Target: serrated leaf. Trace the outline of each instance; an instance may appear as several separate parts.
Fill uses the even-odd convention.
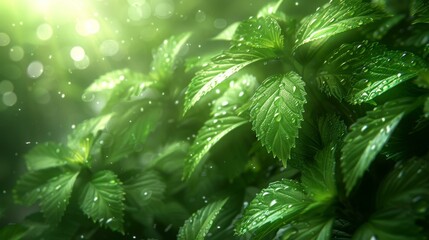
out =
[[[416,202],[425,196],[429,199],[429,166],[426,160],[409,160],[403,164],[397,164],[393,170],[382,182],[377,193],[377,204],[378,208],[388,207],[403,206],[412,202]]]
[[[60,221],[66,209],[70,199],[75,181],[79,173],[80,172],[67,172],[50,179],[42,188],[40,195],[40,207],[44,215],[48,222],[56,224]]]
[[[27,230],[27,227],[22,226],[24,225],[12,224],[8,224],[10,225],[3,226],[0,230],[0,239],[11,240],[19,240],[23,239],[26,234]]]
[[[414,17],[413,24],[422,23],[429,23],[429,7],[426,0],[412,0],[411,2],[410,11],[410,15]]]
[[[293,227],[298,230],[297,231],[290,239],[297,240],[320,240],[331,239],[332,229],[334,219],[319,219],[315,218],[313,219],[309,219],[309,221],[302,222],[296,223],[298,224],[293,224]]]
[[[415,223],[416,219],[407,211],[404,211],[400,209],[394,208],[386,210],[382,211],[379,211],[373,214],[368,221],[359,228],[358,228],[353,237],[353,239],[381,239],[398,240],[421,239],[425,239],[422,234],[420,228]]]
[[[251,48],[256,48],[276,50],[281,50],[284,45],[282,32],[280,26],[274,18],[270,17],[263,17],[259,18],[251,18],[247,20],[242,22],[238,27],[233,37],[233,45],[239,47],[245,46]]]
[[[177,238],[180,240],[204,240],[210,229],[216,217],[219,213],[222,208],[227,201],[227,199],[214,202],[208,205],[194,213],[189,219],[185,221],[184,225],[180,229]]]
[[[107,115],[102,115],[98,117],[93,118],[86,120],[74,127],[72,133],[68,135],[67,140],[67,146],[73,149],[77,149],[81,147],[81,141],[91,135],[96,136],[98,132],[104,130],[110,120],[113,116],[113,114],[105,114]]]
[[[340,0],[338,1],[332,1],[316,11],[315,13],[307,17],[303,20],[300,28],[297,33],[295,49],[304,44],[318,40],[325,40],[337,34],[355,29],[371,23],[383,17],[382,13],[378,11],[369,4],[361,1],[350,1]]]
[[[177,36],[173,36],[168,39],[164,40],[161,45],[153,55],[153,59],[151,63],[151,76],[155,76],[158,81],[165,81],[172,76],[176,66],[179,56],[181,50],[189,38],[191,34],[190,33],[186,33]]]
[[[61,166],[68,164],[68,160],[73,154],[71,150],[61,145],[54,143],[47,142],[47,143],[40,144],[36,146],[28,152],[25,156],[26,163],[28,170],[33,171],[49,168]]]
[[[142,172],[137,174],[129,178],[128,180],[124,182],[124,189],[127,196],[127,200],[132,202],[135,205],[141,208],[150,205],[151,203],[155,203],[159,202],[164,198],[164,194],[166,186],[159,174],[155,171],[151,170],[152,171]]]
[[[347,127],[345,124],[337,115],[329,114],[319,119],[318,124],[319,132],[321,139],[322,143],[324,146],[328,146],[332,144],[332,143],[337,144],[342,141],[343,137],[346,135],[347,131]]]
[[[90,217],[93,221],[97,222],[101,225],[109,227],[111,230],[116,231],[123,232],[124,198],[124,190],[120,181],[114,173],[108,170],[100,171],[94,174],[90,182],[85,185],[80,197],[80,206],[83,212]]]
[[[109,122],[105,130],[105,135],[103,139],[102,152],[105,158],[110,162],[114,162],[134,152],[140,151],[142,146],[146,141],[149,134],[153,132],[160,122],[162,115],[162,110],[157,102],[150,102],[143,102],[139,104],[134,104],[129,108],[119,110],[117,114],[119,117]]]
[[[29,172],[26,173],[20,177],[15,186],[13,191],[14,197],[15,202],[29,206],[35,203],[39,199],[42,187],[42,186],[48,182],[48,180],[60,174],[60,169],[50,168],[49,169],[45,169],[37,171]]]
[[[246,123],[247,123],[247,120],[243,118],[235,116],[227,115],[226,116],[220,115],[206,121],[203,127],[199,130],[196,138],[194,142],[189,151],[189,155],[185,162],[184,170],[183,175],[183,179],[189,179],[197,166],[203,158],[209,151],[211,147],[215,145],[220,139],[233,130]]]
[[[264,189],[259,193],[256,196],[245,210],[242,218],[237,223],[235,229],[237,234],[242,235],[250,231],[258,230],[260,228],[266,228],[265,233],[275,230],[282,225],[286,223],[289,223],[299,216],[304,209],[311,203],[303,187],[298,183],[292,180],[285,179],[277,182],[270,183],[268,187]]]
[[[253,128],[258,138],[264,146],[284,163],[289,159],[291,150],[295,145],[295,140],[298,135],[298,131],[301,125],[303,119],[304,105],[306,103],[305,94],[304,83],[299,75],[293,72],[282,75],[277,75],[267,78],[257,90],[252,99],[252,104],[250,114]]]
[[[341,164],[346,186],[347,193],[350,193],[357,181],[364,173],[368,168],[378,153],[389,139],[392,133],[404,115],[404,114],[413,109],[415,104],[412,99],[402,99],[394,101],[388,102],[382,106],[375,108],[364,116],[356,121],[350,128],[350,132],[345,139],[345,144],[342,150]]]
[[[196,73],[196,76],[191,81],[186,92],[184,107],[184,114],[204,96],[225,80],[248,65],[258,61],[266,60],[276,57],[271,50],[259,49],[252,49],[252,51],[241,48],[233,47],[233,48],[214,58],[212,60],[205,68]]]
[[[232,40],[234,35],[236,31],[236,30],[240,24],[240,22],[234,22],[227,27],[221,32],[213,38],[211,39],[214,40],[221,40],[230,41]]]
[[[276,13],[281,4],[282,4],[283,0],[277,0],[279,1],[269,3],[265,5],[265,6],[260,9],[257,15],[258,18],[262,17],[266,17]]]
[[[419,72],[426,67],[426,63],[417,56],[409,52],[397,51],[387,51],[382,54],[378,55],[371,54],[369,58],[361,60],[363,64],[361,69],[357,72],[355,77],[358,81],[354,85],[348,97],[348,101],[354,104],[356,104],[368,101],[380,95],[399,84],[404,82],[417,76]]]
[[[121,70],[116,70],[105,74],[101,76],[92,83],[85,91],[84,96],[86,94],[100,92],[104,92],[109,91],[113,89],[122,82],[126,80],[127,78],[131,73],[132,72],[128,69],[119,69]]]
[[[304,169],[301,180],[304,187],[306,187],[307,191],[317,203],[322,203],[320,204],[328,203],[336,197],[337,191],[336,185],[335,162],[335,145],[329,145],[323,149],[316,154],[315,158],[315,162],[308,163]]]

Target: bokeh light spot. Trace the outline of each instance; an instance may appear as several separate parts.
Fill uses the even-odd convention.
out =
[[[7,80],[4,80],[0,82],[0,94],[7,92],[11,92],[14,90],[14,86],[13,83]]]
[[[1,32],[0,33],[0,46],[7,46],[10,42],[10,38],[8,34]]]
[[[17,100],[17,97],[15,93],[13,92],[7,92],[5,93],[4,93],[2,97],[3,103],[5,105],[10,107],[16,104]]]
[[[90,64],[90,60],[88,56],[86,55],[84,55],[83,59],[79,61],[74,61],[74,66],[78,69],[82,70],[87,68]]]
[[[40,25],[39,26],[37,29],[37,37],[41,40],[46,41],[44,40],[49,40],[51,38],[53,34],[53,30],[51,26],[49,24],[45,23]]]
[[[17,61],[15,62],[22,60],[24,56],[24,49],[22,47],[18,46],[13,46],[10,50],[9,54],[12,61]]]
[[[30,78],[37,78],[41,76],[44,70],[43,64],[39,61],[34,61],[30,63],[27,69],[27,73]]]
[[[174,11],[174,7],[172,3],[170,2],[160,2],[162,3],[158,3],[155,8],[155,16],[161,19],[166,19],[172,16],[172,15]]]
[[[85,55],[85,51],[82,47],[78,46],[76,46],[72,48],[70,52],[70,57],[75,61],[82,61],[84,59]]]
[[[220,29],[222,29],[226,27],[227,25],[227,21],[225,19],[219,18],[217,19],[215,19],[213,24],[215,28]]]
[[[119,45],[117,41],[113,40],[106,40],[102,42],[100,46],[100,51],[102,55],[107,56],[113,56],[117,54],[119,50]]]

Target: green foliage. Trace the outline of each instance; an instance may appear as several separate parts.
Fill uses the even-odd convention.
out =
[[[28,171],[19,178],[13,192],[15,202],[27,206],[37,205],[42,213],[26,217],[22,224],[5,226],[0,231],[0,238],[11,239],[75,239],[80,238],[103,239],[128,239],[132,237],[146,239],[379,239],[425,239],[429,234],[429,178],[428,151],[429,115],[427,18],[428,12],[424,1],[416,0],[399,9],[390,1],[333,0],[323,6],[317,1],[304,11],[294,14],[290,8],[295,4],[298,10],[305,2],[292,3],[282,0],[269,3],[252,17],[230,25],[209,41],[210,47],[193,48],[198,31],[170,37],[155,50],[147,74],[128,69],[116,70],[99,77],[83,93],[83,101],[97,101],[99,112],[97,116],[72,126],[73,130],[62,143],[51,142],[38,144],[24,156]],[[229,43],[229,49],[223,49],[223,40]]]
[[[252,100],[252,104],[250,114],[254,130],[262,144],[285,164],[290,155],[290,150],[295,146],[295,139],[298,135],[298,130],[303,119],[304,105],[306,101],[305,97],[306,93],[304,89],[304,83],[296,73],[292,72],[283,75],[273,76],[265,80],[257,90]]]
[[[210,204],[199,210],[192,215],[189,219],[185,221],[184,226],[181,227],[177,236],[179,240],[185,240],[190,239],[201,240],[205,239],[206,236],[213,224],[215,219],[221,210],[225,203],[226,203],[227,199],[223,200],[217,201]]]

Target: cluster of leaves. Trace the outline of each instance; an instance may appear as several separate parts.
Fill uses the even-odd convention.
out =
[[[182,239],[423,239],[429,235],[429,82],[429,9],[423,0],[414,0],[404,6],[398,7],[388,1],[333,0],[300,16],[290,16],[282,11],[283,1],[268,4],[256,16],[232,25],[213,39],[231,44],[225,51],[201,53],[183,64],[183,56],[192,45],[187,44],[190,34],[175,36],[165,41],[154,54],[150,72],[144,74],[125,69],[112,72],[100,77],[84,92],[84,98],[105,101],[99,116],[77,125],[64,144],[48,143],[37,146],[26,155],[28,172],[19,179],[14,192],[17,203],[29,205],[38,204],[43,217],[36,213],[28,217],[22,224],[5,226],[0,233],[1,239],[38,237],[48,239],[100,238],[116,234],[141,238]]]

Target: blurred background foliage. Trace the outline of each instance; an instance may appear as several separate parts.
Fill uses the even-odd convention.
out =
[[[268,1],[248,0],[221,0],[211,1],[189,0],[7,0],[1,0],[0,6],[0,225],[21,220],[22,214],[13,206],[10,192],[17,178],[24,170],[22,156],[35,145],[47,141],[62,141],[68,132],[78,123],[97,112],[99,102],[81,98],[83,91],[91,82],[104,73],[117,69],[128,68],[137,71],[147,72],[151,59],[152,49],[156,48],[162,41],[172,35],[184,32],[193,32],[193,37],[187,47],[188,52],[196,54],[203,49],[206,53],[223,42],[208,41],[229,25],[253,15]],[[294,1],[287,1],[284,5],[285,12],[292,14],[303,14],[324,1],[300,1],[299,5]]]

